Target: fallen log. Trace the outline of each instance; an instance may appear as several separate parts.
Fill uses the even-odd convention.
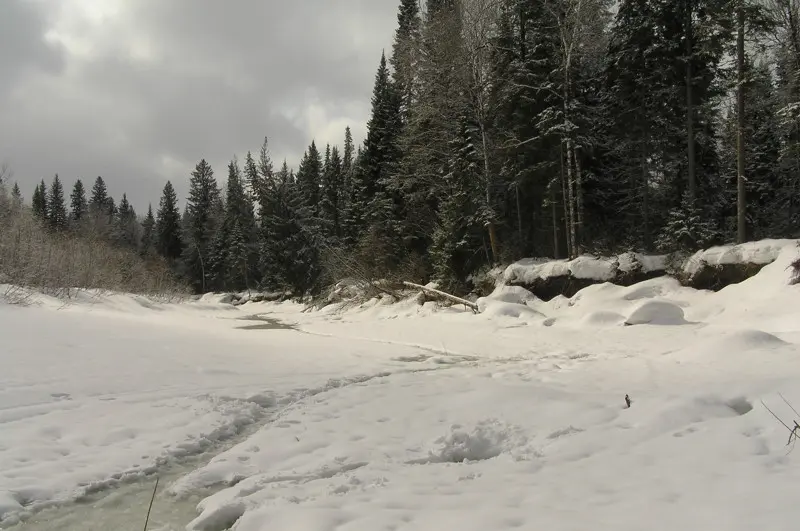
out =
[[[446,293],[442,291],[406,281],[402,284],[408,287],[420,290],[427,294],[444,299],[445,299],[457,304],[461,304],[472,309],[474,313],[479,313],[478,305],[475,303],[465,299]]]

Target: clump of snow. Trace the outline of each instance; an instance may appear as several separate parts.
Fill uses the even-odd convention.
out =
[[[484,298],[480,298],[477,303],[479,311],[485,318],[507,318],[528,320],[544,318],[543,314],[528,306],[523,304],[510,303]]]
[[[619,273],[631,273],[635,272],[652,273],[666,270],[668,257],[664,255],[650,256],[637,253],[625,253],[617,257],[604,257],[580,256],[572,260],[551,260],[527,259],[516,262],[507,267],[504,273],[503,279],[506,284],[520,283],[525,284],[532,284],[539,280],[544,280],[555,277],[571,276],[578,279],[594,280],[600,282],[613,280]]]
[[[644,324],[661,325],[680,325],[688,323],[684,317],[684,312],[682,308],[670,302],[653,300],[649,300],[640,304],[630,313],[625,321],[625,325],[640,325]]]
[[[684,274],[691,276],[695,275],[705,266],[716,266],[734,264],[747,264],[764,265],[775,261],[784,249],[796,247],[800,241],[787,239],[781,240],[766,239],[742,244],[718,246],[696,252],[685,263],[683,267]]]
[[[667,270],[668,259],[668,255],[647,255],[640,253],[628,252],[620,255],[617,259],[619,270],[626,273],[641,271],[647,273]]]
[[[459,463],[467,461],[481,461],[494,458],[505,452],[510,451],[525,445],[528,441],[523,431],[519,427],[507,425],[496,419],[492,419],[479,422],[477,426],[469,430],[458,424],[451,426],[451,432],[436,440],[437,449],[430,452],[429,457],[421,462],[432,463]]]
[[[500,285],[495,288],[495,290],[485,298],[497,301],[523,305],[538,300],[538,298],[532,293],[524,288],[517,286]]]
[[[589,326],[611,326],[620,325],[625,322],[625,317],[618,313],[611,311],[601,311],[589,312],[582,320],[582,324]]]
[[[616,260],[612,259],[588,257],[589,256],[581,256],[569,262],[569,271],[572,276],[576,278],[606,281],[613,279],[616,274],[618,264]]]

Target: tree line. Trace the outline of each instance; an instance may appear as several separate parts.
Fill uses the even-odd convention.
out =
[[[454,293],[469,290],[475,273],[524,256],[571,257],[586,253],[690,251],[718,243],[770,237],[799,237],[800,229],[800,0],[622,0],[615,5],[608,0],[426,0],[401,0],[393,47],[381,56],[375,77],[366,137],[357,147],[348,127],[341,146],[308,146],[296,170],[272,164],[266,138],[259,153],[229,162],[224,189],[206,160],[199,161],[191,175],[186,209],[181,215],[173,186],[168,182],[155,215],[151,208],[140,223],[125,197],[115,206],[98,178],[87,201],[77,182],[67,212],[60,183],[40,184],[33,196],[33,210],[57,231],[88,217],[106,227],[113,241],[164,257],[198,291],[256,288],[313,293],[344,277],[436,280]]]

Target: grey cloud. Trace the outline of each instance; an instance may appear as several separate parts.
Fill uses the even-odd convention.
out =
[[[46,22],[44,14],[37,10],[37,6],[25,0],[3,0],[0,4],[0,98],[12,88],[19,75],[27,69],[41,69],[55,73],[63,69],[64,62],[61,50],[47,44],[44,39]]]
[[[137,58],[120,38],[94,50],[98,53],[89,61],[80,59],[68,75],[53,67],[30,84],[27,102],[12,101],[0,91],[0,114],[15,130],[0,126],[0,159],[10,158],[27,196],[40,178],[50,179],[56,171],[69,183],[80,176],[87,182],[102,174],[116,198],[125,190],[141,212],[151,200],[155,205],[165,180],[169,177],[184,198],[189,172],[202,156],[211,162],[220,180],[224,181],[227,161],[236,153],[241,157],[249,150],[256,152],[266,134],[277,165],[283,156],[294,166],[316,132],[290,118],[291,111],[315,101],[335,117],[344,112],[353,121],[364,121],[381,48],[391,44],[397,0],[341,0],[333,3],[316,0],[271,1],[245,0],[140,0],[130,1],[124,28],[154,51],[152,59]],[[33,45],[46,30],[38,17],[39,25],[27,29],[29,53],[19,64],[47,63],[48,55]],[[11,0],[35,15],[30,6],[48,6]],[[345,109],[361,108],[359,117]],[[174,161],[165,168],[164,159]],[[351,123],[357,131],[362,124]]]

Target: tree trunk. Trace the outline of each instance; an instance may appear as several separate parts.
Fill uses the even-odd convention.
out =
[[[492,219],[488,220],[487,224],[492,254],[492,261],[494,265],[499,264],[499,247],[494,220],[494,209],[492,208],[491,195],[490,167],[488,155],[488,148],[485,130],[481,124],[481,132],[483,153],[485,188],[485,198],[487,210],[491,211]]]
[[[644,133],[641,145],[641,171],[642,201],[643,241],[644,249],[648,251],[652,250],[652,236],[650,231],[649,194],[649,167],[648,160],[649,134],[649,126],[645,117],[643,121]]]
[[[687,108],[686,121],[688,169],[688,189],[691,203],[695,204],[696,196],[695,150],[694,120],[693,93],[693,74],[692,69],[693,47],[693,26],[691,5],[690,1],[684,0],[686,12],[685,15],[685,30],[686,76],[686,100]]]
[[[515,182],[515,195],[516,203],[518,231],[519,245],[522,246],[523,242],[523,224],[521,204],[519,188],[519,182]]]
[[[745,60],[744,39],[745,25],[744,0],[738,0],[737,13],[737,100],[737,243],[744,243],[747,238],[746,214],[745,161],[744,140],[745,114]]]
[[[576,233],[576,227],[575,192],[574,188],[575,178],[571,160],[572,159],[573,147],[572,139],[567,135],[566,142],[567,147],[566,160],[566,168],[568,192],[569,224],[569,234],[571,245],[570,259],[578,257],[578,247]]]
[[[555,181],[551,181],[549,188],[553,231],[553,241],[554,259],[560,259],[560,246],[558,225],[555,186]]]
[[[562,138],[560,145],[561,180],[562,190],[562,199],[564,215],[566,246],[567,256],[572,258],[573,250],[573,242],[571,238],[571,233],[570,228],[571,224],[571,220],[568,202],[569,200],[568,183],[564,163],[564,142]]]
[[[577,148],[573,147],[573,154],[575,165],[577,208],[577,224],[576,247],[576,254],[579,255],[582,253],[582,245],[584,229],[584,202],[582,186],[582,175],[578,152]]]

